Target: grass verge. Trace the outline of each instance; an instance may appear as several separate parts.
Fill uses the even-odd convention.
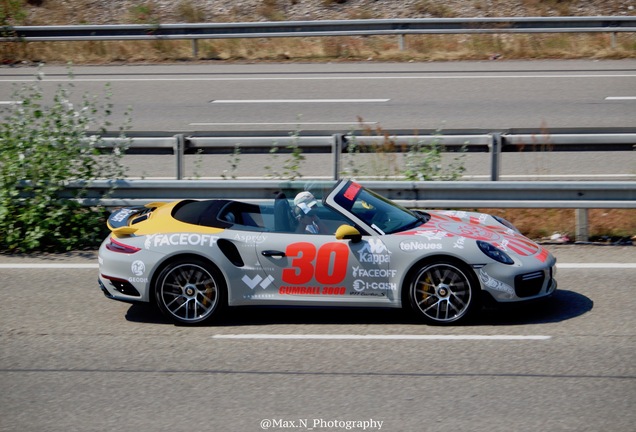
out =
[[[195,59],[191,41],[89,41],[67,42],[26,42],[4,43],[0,45],[0,61],[5,64],[25,62],[71,62],[75,64],[102,64],[124,62],[233,61],[444,61],[498,59],[571,59],[582,58],[605,59],[636,58],[636,34],[618,34],[613,47],[610,34],[520,34],[516,35],[409,35],[405,37],[405,49],[400,50],[396,36],[345,36],[335,37],[202,40],[198,42],[198,53]]]
[[[576,236],[576,218],[574,209],[501,209],[491,208],[489,209],[478,209],[477,211],[503,217],[511,222],[526,236],[533,239],[543,241],[550,241],[550,237],[555,233],[560,234],[561,239],[569,238],[573,242]],[[636,209],[589,209],[588,214],[588,229],[591,242],[614,243],[621,240],[629,240],[636,236]]]

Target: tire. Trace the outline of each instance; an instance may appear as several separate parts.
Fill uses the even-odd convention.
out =
[[[206,262],[195,259],[182,259],[171,263],[162,270],[156,280],[154,288],[155,300],[157,305],[162,313],[171,320],[177,323],[191,325],[212,321],[220,315],[226,301],[226,292],[224,280],[218,269]]]
[[[464,323],[478,309],[479,299],[479,285],[468,268],[464,265],[448,261],[427,262],[421,269],[416,272],[409,285],[409,299],[413,309],[420,319],[429,324],[438,325],[446,325]]]

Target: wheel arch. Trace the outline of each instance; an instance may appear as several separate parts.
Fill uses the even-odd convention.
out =
[[[457,256],[446,254],[437,254],[423,257],[412,263],[401,282],[401,296],[402,308],[411,308],[409,289],[414,277],[421,268],[429,263],[442,262],[447,262],[455,265],[466,271],[467,275],[478,289],[478,292],[481,292],[481,284],[477,275],[472,266]]]
[[[158,278],[164,269],[173,263],[179,261],[186,261],[190,259],[201,261],[209,265],[211,270],[217,274],[222,284],[222,288],[225,290],[225,294],[224,298],[227,300],[229,294],[228,289],[229,284],[226,275],[216,263],[208,257],[204,255],[191,252],[185,252],[168,256],[155,266],[150,280],[149,293],[149,301],[154,305],[158,305],[155,296],[155,287]]]
[[[445,261],[461,266],[470,271],[470,277],[473,277],[477,282],[477,276],[471,265],[455,255],[443,254],[436,254],[423,257],[413,262],[405,273],[405,277],[402,280],[402,290],[408,287],[410,281],[414,275],[422,266],[432,262]]]

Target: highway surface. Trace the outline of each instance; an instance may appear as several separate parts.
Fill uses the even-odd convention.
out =
[[[358,119],[371,127],[412,130],[431,129],[469,129],[588,127],[636,127],[636,60],[603,61],[577,60],[573,61],[500,61],[432,63],[347,63],[221,64],[213,63],[171,65],[73,66],[76,93],[100,94],[106,83],[111,83],[114,97],[114,123],[118,124],[129,105],[133,111],[132,131],[296,130],[334,130],[346,132],[359,126]],[[13,100],[11,83],[18,84],[34,80],[35,67],[0,67],[0,102],[8,103]],[[51,88],[69,80],[66,67],[44,66],[43,86]]]
[[[112,130],[116,130],[127,108],[132,107],[132,131],[195,132],[231,132],[277,131],[286,136],[293,131],[326,131],[344,133],[360,128],[404,130],[415,134],[420,130],[479,129],[487,131],[514,128],[546,128],[566,128],[636,127],[636,60],[606,61],[577,60],[573,61],[500,61],[436,63],[220,64],[213,63],[172,65],[73,66],[76,100],[83,94],[102,94],[106,83],[112,84],[113,100]],[[636,175],[636,153],[630,152],[585,153],[531,151],[522,154],[505,153],[502,158],[501,180],[633,180]],[[242,155],[236,159],[227,155],[207,156],[187,156],[184,176],[192,178],[233,178],[260,177],[282,172],[286,157],[281,155]],[[129,167],[128,177],[174,178],[176,171],[174,157],[128,156],[123,162]],[[0,67],[0,107],[20,101],[11,93],[16,87],[34,81],[35,67]],[[355,161],[344,156],[341,171],[357,172],[357,177],[394,175],[405,161],[395,159],[365,161],[356,155]],[[490,155],[481,153],[462,158],[468,180],[490,180]],[[331,155],[311,155],[311,163],[301,162],[300,171],[304,177],[331,177],[333,172]],[[44,66],[42,86],[49,96],[58,85],[69,83],[68,70],[60,66]],[[444,167],[453,162],[454,155],[445,155]]]
[[[472,323],[461,327],[434,327],[417,324],[407,315],[394,311],[259,309],[232,310],[219,325],[190,328],[168,325],[152,309],[106,300],[97,287],[94,252],[32,257],[0,256],[0,428],[3,432],[78,431],[344,431],[348,430],[436,432],[455,431],[485,432],[592,431],[632,432],[636,421],[636,251],[635,247],[548,246],[558,259],[559,290],[551,302],[509,311],[486,311]]]

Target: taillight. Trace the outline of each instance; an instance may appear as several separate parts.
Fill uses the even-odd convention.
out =
[[[137,252],[142,249],[133,246],[127,245],[117,241],[111,236],[109,243],[107,243],[105,247],[109,250],[114,252],[128,254],[132,254]]]

